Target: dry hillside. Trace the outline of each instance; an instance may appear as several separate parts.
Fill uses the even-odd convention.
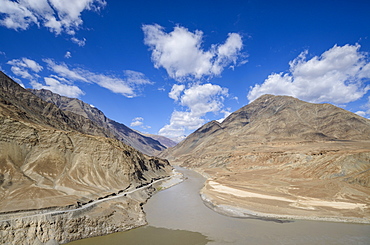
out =
[[[58,215],[34,215],[60,209],[73,209],[108,196],[114,196],[128,189],[132,190],[170,175],[172,168],[166,160],[145,155],[131,147],[114,138],[108,130],[100,127],[89,119],[68,111],[62,111],[55,104],[46,102],[20,86],[0,71],[0,237],[0,244],[36,244],[53,240],[63,243],[72,240],[130,229],[145,224],[145,216],[141,207],[154,189],[138,191],[135,196],[107,202],[76,213],[62,213]]]
[[[282,96],[264,95],[248,105],[233,113],[221,123],[213,121],[203,126],[176,146],[165,151],[161,156],[169,158],[171,163],[195,169],[209,177],[203,192],[215,203],[239,207],[259,213],[287,216],[334,218],[353,219],[359,218],[361,222],[370,220],[370,120],[329,104],[314,104],[301,101],[292,97]]]

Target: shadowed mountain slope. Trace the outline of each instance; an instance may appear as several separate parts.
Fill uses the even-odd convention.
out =
[[[29,91],[24,89],[0,71],[0,196],[0,212],[5,212],[61,206],[73,205],[78,202],[83,202],[120,191],[130,186],[137,186],[149,183],[154,179],[162,178],[169,175],[171,168],[167,161],[154,157],[147,156],[114,138],[110,131],[101,127],[89,119],[71,112],[60,110],[56,105],[44,101]]]
[[[175,146],[177,143],[174,141],[164,136],[158,135],[149,134],[145,134],[145,136],[152,138],[158,141],[164,146],[167,148],[169,148]]]
[[[167,147],[163,145],[158,141],[150,137],[141,134],[131,129],[123,124],[117,122],[106,117],[103,112],[96,108],[78,99],[61,96],[52,92],[48,90],[43,89],[39,90],[30,89],[31,92],[39,97],[45,101],[55,104],[57,107],[66,112],[72,112],[90,120],[100,127],[108,131],[118,139],[123,142],[146,154],[151,155],[156,155],[163,150]]]

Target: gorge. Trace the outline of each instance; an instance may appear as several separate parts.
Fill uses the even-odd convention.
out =
[[[308,245],[315,244],[367,244],[370,238],[369,225],[338,222],[331,222],[296,220],[265,219],[256,217],[242,218],[235,218],[219,214],[204,205],[203,201],[199,195],[199,191],[203,188],[206,178],[193,171],[177,167],[175,168],[186,176],[186,180],[175,186],[159,192],[149,199],[144,208],[149,225],[126,232],[120,232],[110,235],[85,239],[73,242],[67,245],[86,245],[90,244],[99,245],[107,244],[116,245],[125,244],[129,245],[142,244],[161,244],[165,245],[176,244],[184,245],[189,244],[203,244],[216,245],[231,244],[242,245],[249,244],[253,245],[262,244],[285,244],[289,245],[298,244]]]
[[[150,228],[144,227],[141,234],[163,232],[168,235],[173,234],[172,229],[179,229],[179,235],[195,237],[203,244],[222,244],[226,242],[242,244],[243,239],[249,238],[251,244],[271,243],[280,237],[282,243],[295,244],[299,241],[307,244],[318,243],[315,239],[307,239],[313,235],[299,230],[314,229],[324,244],[338,242],[365,244],[369,241],[370,204],[370,120],[364,118],[329,104],[314,104],[301,101],[292,97],[265,95],[233,113],[222,122],[212,121],[204,125],[177,145],[167,149],[160,141],[131,130],[124,125],[110,120],[99,110],[79,100],[63,97],[46,90],[26,90],[0,72],[0,150],[0,242],[6,244],[61,244],[90,237],[94,237],[132,229],[147,224],[146,212]],[[201,172],[203,178],[190,170],[180,169],[188,179],[172,188],[160,192],[149,200],[152,195],[162,188],[161,182],[176,177],[172,164]],[[282,225],[300,236],[289,236],[283,232]],[[328,238],[324,239],[324,232],[332,230]],[[103,237],[94,239],[103,243],[108,243]],[[274,231],[268,237],[263,233],[267,230]],[[231,228],[225,228],[221,223],[227,223]]]

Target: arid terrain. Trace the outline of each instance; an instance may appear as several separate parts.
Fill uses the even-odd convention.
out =
[[[62,243],[91,236],[103,235],[113,232],[125,230],[144,225],[146,221],[142,206],[155,190],[150,183],[171,176],[172,168],[166,160],[146,155],[116,139],[113,133],[106,128],[99,127],[96,123],[85,117],[68,111],[62,111],[56,105],[46,102],[20,86],[0,71],[0,150],[0,244],[33,244],[37,242],[45,243],[51,240]],[[109,202],[96,204],[87,209],[66,213],[49,213],[53,211],[75,209],[102,199],[139,188],[149,186],[140,191]]]
[[[363,223],[370,223],[370,120],[364,118],[329,104],[312,104],[290,97],[265,95],[232,114],[221,123],[214,121],[205,124],[179,144],[162,152],[158,157],[150,156],[138,151],[135,147],[154,155],[174,142],[155,136],[145,136],[109,119],[100,111],[81,101],[60,96],[45,90],[32,92],[21,87],[4,74],[0,72],[0,150],[0,243],[17,244],[24,242],[31,244],[59,243],[126,230],[144,225],[146,221],[142,206],[157,189],[152,184],[174,175],[171,164],[179,165],[198,171],[208,178],[200,194],[206,205],[221,213],[238,217],[255,217],[324,220]]]
[[[216,210],[230,215],[239,216],[253,215],[271,217],[312,219],[369,223],[370,219],[370,121],[359,116],[329,104],[313,104],[304,102],[291,97],[266,95],[233,113],[221,123],[213,121],[203,126],[178,145],[165,151],[161,156],[169,159],[171,163],[193,169],[205,175],[208,179],[202,193],[206,202]]]

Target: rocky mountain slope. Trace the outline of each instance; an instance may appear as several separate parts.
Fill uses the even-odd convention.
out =
[[[207,123],[174,147],[166,150],[161,156],[169,159],[171,163],[192,168],[210,177],[203,191],[215,203],[240,207],[265,214],[298,215],[302,217],[355,217],[370,221],[370,146],[370,120],[329,104],[314,104],[301,101],[292,97],[282,96],[264,95],[248,105],[233,113],[221,123],[214,121]],[[360,208],[346,204],[363,204]],[[317,205],[312,205],[314,199]],[[338,208],[341,201],[342,208]],[[342,207],[353,207],[348,209]]]
[[[149,134],[145,134],[145,136],[150,137],[158,141],[164,146],[167,148],[169,148],[175,146],[177,143],[174,141],[164,136],[158,135]]]
[[[12,219],[22,215],[21,211],[36,214],[45,210],[62,209],[74,207],[124,191],[149,184],[155,180],[169,176],[172,168],[166,160],[147,156],[118,140],[106,129],[100,127],[89,119],[68,111],[62,111],[52,103],[48,103],[21,87],[0,71],[0,234],[0,243],[18,244],[27,243],[32,244],[37,240],[45,242],[52,237],[58,237],[60,242],[131,228],[145,223],[145,219],[141,205],[149,195],[145,191],[141,191],[145,197],[133,199],[128,197],[123,201],[113,205],[108,205],[107,209],[97,205],[87,211],[89,215],[82,212],[61,218],[57,215],[51,216],[42,221],[37,218],[23,219]],[[76,226],[69,232],[59,225],[67,224],[72,225],[79,219],[90,220],[97,231],[91,233],[88,227]],[[115,213],[119,210],[120,216],[118,224]],[[46,224],[52,227],[48,231]],[[55,219],[59,219],[60,223],[56,223]],[[42,236],[48,234],[47,238]],[[6,219],[11,220],[2,222]]]
[[[61,96],[52,92],[48,90],[43,89],[39,90],[30,89],[31,92],[47,102],[53,103],[59,108],[64,111],[72,112],[76,114],[80,115],[92,121],[97,125],[102,128],[110,132],[118,139],[127,144],[144,153],[148,155],[156,155],[167,147],[163,145],[157,140],[149,136],[145,136],[131,129],[123,124],[117,122],[106,117],[103,112],[96,108],[78,99]]]

